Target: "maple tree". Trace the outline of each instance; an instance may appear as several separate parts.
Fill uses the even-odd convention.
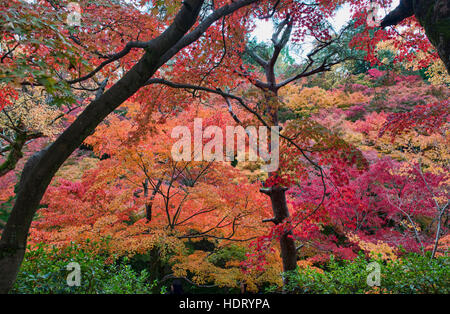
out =
[[[439,24],[449,14],[437,9],[431,23],[422,6],[432,2],[438,6],[441,1],[417,1],[418,7],[405,0],[381,22],[381,28],[367,26],[368,1],[313,1],[309,2],[240,0],[236,1],[80,1],[83,8],[82,25],[76,26],[66,24],[68,7],[52,1],[11,1],[0,4],[5,20],[1,28],[0,107],[1,154],[8,154],[0,166],[1,200],[14,202],[0,240],[0,292],[10,291],[23,258],[30,228],[32,241],[45,241],[61,245],[71,239],[102,238],[109,235],[118,240],[111,246],[114,252],[142,253],[158,245],[177,252],[175,274],[182,275],[195,270],[201,283],[212,279],[219,284],[230,285],[244,278],[256,287],[251,267],[244,273],[237,271],[243,266],[236,261],[230,262],[229,277],[206,262],[204,252],[195,252],[190,263],[183,256],[183,241],[207,238],[217,240],[220,246],[229,241],[258,237],[252,245],[257,252],[248,254],[247,267],[255,257],[262,266],[267,257],[274,266],[278,258],[270,242],[278,239],[284,272],[297,268],[298,251],[307,245],[352,257],[357,241],[362,249],[369,240],[382,240],[389,245],[402,243],[413,250],[433,245],[434,256],[446,227],[442,222],[445,215],[445,163],[434,166],[435,153],[445,160],[445,134],[441,131],[447,122],[445,94],[413,97],[405,96],[393,101],[379,98],[389,87],[376,88],[376,84],[411,84],[416,78],[401,78],[374,68],[369,71],[374,89],[360,88],[349,93],[346,86],[332,91],[313,86],[303,87],[297,93],[295,83],[322,72],[332,72],[335,67],[353,56],[340,53],[350,40],[350,48],[362,49],[373,66],[387,66],[379,57],[383,39],[396,47],[394,63],[415,62],[416,68],[439,67],[437,61],[439,55],[448,69],[448,35],[441,35]],[[191,121],[194,115],[204,115],[212,126],[229,124],[283,126],[279,171],[270,174],[248,173],[252,165],[240,165],[176,162],[170,159],[168,131],[182,121]],[[424,166],[435,167],[434,171],[421,171],[422,163],[410,163],[408,169],[395,175],[381,170],[383,166],[398,170],[392,161],[374,160],[354,138],[362,135],[398,151],[403,144],[399,135],[396,144],[388,143],[383,133],[396,135],[402,132],[410,132],[408,136],[428,132],[433,137],[420,139],[437,145],[424,153]],[[308,36],[315,38],[315,46],[303,62],[282,73],[276,67],[289,42],[302,43]],[[355,119],[364,113],[367,101],[372,107],[408,110],[420,103],[411,116],[403,114],[374,116],[376,125],[372,128],[370,117],[353,125],[347,120],[323,115],[337,107]],[[254,45],[247,40],[256,19],[273,19],[276,23],[271,47]],[[351,26],[362,31],[348,35],[349,27],[336,34],[327,22],[339,6],[349,2],[354,14]],[[76,158],[76,174],[63,165],[79,147],[91,146],[98,158]],[[418,235],[416,212],[437,222]],[[379,189],[380,182],[402,184],[405,196],[392,199],[395,188]],[[352,240],[343,245],[321,233],[326,226],[340,237],[344,235]],[[223,108],[222,114],[203,109],[194,110],[194,103]],[[258,189],[270,197],[274,218],[269,218],[267,202],[257,193]],[[292,110],[296,118],[285,122],[281,116],[281,110]],[[420,195],[412,182],[430,190],[433,197]],[[32,221],[41,202],[49,207],[39,210],[44,219]],[[404,223],[403,230],[386,230],[392,222]],[[276,224],[270,230],[261,222],[263,218]],[[340,135],[337,127],[343,125],[352,130]],[[21,164],[26,143],[31,152]],[[20,181],[16,183],[12,171],[21,171]],[[385,28],[404,20],[401,28]],[[374,236],[369,230],[376,227],[382,230]],[[271,281],[278,268],[272,266]],[[406,130],[413,120],[416,128]],[[60,176],[62,170],[72,181]],[[265,183],[260,187],[254,176]],[[426,212],[414,205],[430,208]],[[335,120],[328,126],[324,119]],[[380,202],[372,193],[382,196]],[[43,141],[28,142],[38,137]]]
[[[218,248],[227,248],[226,242],[235,243],[239,247],[264,232],[260,222],[268,208],[257,192],[260,184],[251,181],[228,163],[174,161],[171,156],[171,148],[174,142],[170,135],[171,129],[182,121],[193,123],[194,116],[208,118],[203,127],[207,128],[209,124],[226,126],[235,122],[224,107],[221,114],[211,115],[211,110],[191,109],[160,126],[150,134],[145,134],[129,143],[129,139],[137,125],[133,117],[139,113],[138,104],[127,104],[121,107],[128,112],[120,118],[112,115],[85,143],[92,146],[96,156],[109,156],[102,160],[81,156],[86,166],[80,168],[80,162],[65,167],[56,175],[57,182],[50,187],[43,200],[45,207],[39,211],[40,218],[33,222],[30,237],[30,243],[50,243],[59,247],[68,245],[72,241],[83,243],[87,238],[97,243],[108,237],[108,246],[110,253],[125,256],[144,254],[153,249],[159,249],[162,256],[171,256],[171,261],[179,261],[174,265],[173,274],[179,276],[188,270],[198,278],[194,282],[203,283],[200,277],[208,275],[209,279],[220,285],[234,286],[244,275],[240,270],[239,263],[229,263],[227,269],[212,271],[211,267],[219,269],[210,262],[205,261],[205,253],[198,249],[193,253],[186,253],[186,245],[193,241],[208,239],[217,243]],[[252,286],[262,278],[246,276],[246,282]],[[160,114],[154,114],[155,121],[161,119]]]
[[[138,62],[128,66],[128,72],[106,91],[91,102],[77,118],[58,138],[52,145],[29,159],[21,179],[20,190],[5,228],[2,233],[0,262],[2,266],[1,287],[2,292],[8,291],[13,283],[24,254],[27,233],[32,218],[43,195],[55,172],[67,158],[105,117],[146,83],[151,76],[180,50],[197,40],[213,23],[222,17],[250,4],[256,1],[241,1],[227,4],[213,11],[210,16],[196,26],[193,31],[188,32],[195,23],[204,1],[185,1],[176,16],[168,14],[162,20],[170,25],[159,35],[152,40],[142,41],[129,41],[123,38],[122,49],[110,55],[94,69],[85,75],[68,81],[61,81],[64,86],[71,83],[78,83],[90,78],[106,66],[126,55],[134,48],[144,49],[145,53]],[[136,10],[130,10],[128,16],[143,16]],[[25,6],[24,15],[33,11],[33,6]],[[65,24],[59,19],[53,19],[59,23],[61,29],[66,29]],[[93,16],[97,21],[99,15],[94,4]],[[6,7],[13,12],[20,12],[14,8]],[[130,34],[135,34],[134,29],[129,27]],[[151,31],[159,30],[152,25]],[[56,36],[62,38],[58,29]],[[34,21],[39,20],[34,12]],[[107,15],[109,10],[102,10]],[[40,7],[41,3],[37,3],[36,7]],[[27,170],[35,173],[26,173]],[[57,52],[61,49],[51,50]],[[44,73],[48,67],[44,67]],[[59,12],[57,7],[54,11]]]
[[[332,51],[324,56],[319,56],[322,51],[341,39],[342,34],[335,34],[333,39],[331,34],[332,30],[328,27],[313,27],[313,22],[324,21],[333,12],[333,7],[316,10],[305,4],[300,4],[294,9],[281,10],[277,16],[280,20],[271,39],[273,45],[266,58],[261,56],[261,52],[250,47],[245,48],[244,53],[252,59],[257,67],[262,68],[262,75],[256,71],[249,69],[245,64],[241,64],[240,69],[235,71],[238,78],[244,79],[250,83],[256,91],[251,90],[240,97],[230,93],[203,87],[195,84],[180,84],[162,79],[151,79],[151,83],[165,84],[170,87],[204,91],[221,95],[230,107],[232,106],[230,100],[235,100],[249,111],[265,126],[280,126],[279,119],[280,100],[277,92],[282,88],[299,79],[330,70],[332,66],[343,61],[342,57],[336,51]],[[274,173],[269,173],[269,177],[260,191],[270,197],[274,218],[266,219],[265,222],[274,222],[278,230],[275,235],[280,238],[281,253],[284,271],[295,270],[297,263],[297,252],[291,230],[282,231],[284,222],[290,215],[286,200],[285,192],[290,186],[290,176],[283,165]],[[280,81],[275,72],[275,66],[282,51],[293,36],[294,40],[300,40],[307,34],[315,37],[318,44],[308,56],[308,60],[302,69],[298,69],[292,76],[284,78]],[[336,139],[331,135],[316,133],[309,124],[303,129],[310,129],[306,134],[302,134],[301,139],[309,139],[315,134],[319,136],[315,140],[323,145],[337,148]],[[292,156],[297,148],[299,156],[306,158],[323,176],[322,168],[306,155],[303,149],[299,146],[297,137],[294,141],[286,135],[282,135],[284,139],[288,139],[295,149],[288,152],[292,164]],[[293,28],[299,18],[306,19],[311,19],[311,24],[306,22],[293,32]],[[294,165],[297,177],[304,170],[302,166]],[[234,115],[235,119],[239,121],[238,117]],[[265,81],[260,77],[264,75]],[[335,143],[329,143],[334,139]],[[324,132],[323,128],[320,132]]]

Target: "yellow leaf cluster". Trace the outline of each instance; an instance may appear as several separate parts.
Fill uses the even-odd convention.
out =
[[[41,133],[45,136],[51,137],[54,136],[61,131],[61,127],[57,120],[58,117],[62,114],[61,110],[55,107],[50,107],[46,102],[45,96],[39,93],[39,91],[35,91],[31,94],[20,93],[18,99],[11,105],[6,106],[0,114],[0,128],[10,129],[12,123],[17,127],[27,130],[28,132]]]
[[[361,249],[368,253],[373,258],[378,258],[380,255],[382,260],[393,261],[397,260],[396,250],[390,246],[386,243],[379,241],[376,243],[369,242],[362,239],[357,235],[353,233],[346,233],[347,238],[352,242],[358,244]]]
[[[301,260],[297,262],[297,266],[298,265],[300,269],[304,269],[308,268],[322,274],[325,272],[320,268],[313,266],[313,262],[307,259],[305,260]]]
[[[337,107],[342,108],[365,103],[369,101],[370,97],[364,95],[360,92],[348,93],[339,89],[331,91],[328,91],[316,86],[312,87],[305,87],[293,85],[284,88],[279,92],[288,108],[299,114],[304,114],[308,115],[317,113],[320,109],[333,108]]]

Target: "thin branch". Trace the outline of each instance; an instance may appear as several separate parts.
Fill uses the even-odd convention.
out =
[[[131,50],[133,48],[140,48],[145,49],[149,47],[149,42],[142,42],[132,41],[127,43],[125,47],[119,52],[113,55],[108,59],[104,61],[92,71],[89,73],[83,76],[76,79],[70,80],[67,81],[68,84],[73,84],[81,82],[86,80],[92,77],[107,65],[122,58],[128,54]]]

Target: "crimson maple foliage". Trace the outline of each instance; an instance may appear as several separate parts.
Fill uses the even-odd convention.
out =
[[[306,3],[292,0],[148,1],[80,1],[83,22],[77,26],[66,24],[68,9],[65,2],[16,0],[0,3],[4,22],[1,27],[0,107],[7,123],[1,125],[0,154],[6,170],[0,178],[0,202],[11,205],[0,243],[0,292],[9,292],[24,256],[27,240],[65,246],[74,241],[110,239],[108,253],[132,256],[148,253],[157,248],[162,255],[171,257],[171,276],[190,277],[199,284],[209,282],[222,286],[236,287],[245,280],[254,290],[266,283],[282,285],[279,274],[302,265],[321,263],[334,254],[344,259],[353,259],[361,248],[369,254],[379,250],[391,259],[401,245],[408,251],[437,254],[443,247],[441,237],[449,232],[444,218],[448,209],[448,139],[448,86],[431,87],[401,67],[433,68],[442,54],[441,44],[433,47],[422,27],[423,19],[410,12],[392,28],[367,26],[369,3],[387,6],[392,1],[320,0]],[[280,168],[271,174],[258,171],[262,161],[243,163],[176,162],[171,157],[171,131],[176,125],[192,123],[195,117],[203,117],[204,126],[250,125],[281,126]],[[270,45],[255,45],[250,39],[256,20],[274,20],[275,28]],[[349,4],[353,14],[350,28],[335,32],[329,23],[339,6]],[[345,67],[349,59],[356,59],[353,49],[362,50],[372,69],[355,77]],[[288,44],[302,44],[313,37],[314,47],[303,61],[289,61]],[[209,256],[231,246],[245,255],[220,263]],[[191,248],[203,240],[212,243],[214,253]],[[329,88],[327,74],[347,82]],[[382,56],[385,45],[391,46],[391,66]],[[313,77],[324,85],[314,84]],[[347,48],[346,35],[351,37]]]

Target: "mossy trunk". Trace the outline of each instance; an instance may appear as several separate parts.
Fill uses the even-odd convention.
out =
[[[428,38],[437,50],[440,57],[443,61],[450,75],[450,0],[416,0],[414,6],[414,13],[416,17],[425,30]]]
[[[381,23],[381,27],[385,27],[398,24],[404,19],[414,15],[425,30],[427,37],[436,49],[440,57],[443,61],[450,75],[450,0],[401,0],[399,6],[385,17]]]
[[[4,176],[5,175],[16,167],[17,163],[23,156],[22,149],[26,142],[26,134],[24,133],[18,133],[14,142],[10,144],[10,149],[7,157],[5,161],[1,164],[0,165],[0,177]]]

